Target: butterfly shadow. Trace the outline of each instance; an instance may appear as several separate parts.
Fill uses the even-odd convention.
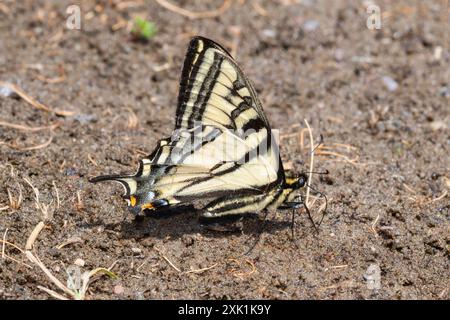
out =
[[[179,239],[186,235],[191,235],[200,234],[212,238],[219,238],[228,237],[233,234],[237,234],[259,236],[262,232],[267,233],[273,233],[279,230],[290,229],[291,224],[288,218],[284,221],[271,219],[270,214],[265,222],[256,214],[248,214],[242,217],[242,227],[240,230],[226,231],[216,231],[200,223],[198,217],[198,211],[191,207],[180,208],[163,211],[156,213],[154,212],[138,219],[133,219],[128,217],[121,222],[109,224],[105,226],[108,229],[119,230],[123,238],[128,239],[156,238],[161,239]],[[220,221],[218,225],[223,225]]]

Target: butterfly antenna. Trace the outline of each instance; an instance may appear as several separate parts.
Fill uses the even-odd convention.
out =
[[[259,242],[261,238],[261,236],[263,232],[267,219],[267,218],[269,211],[266,211],[263,218],[263,221],[258,231],[258,235],[257,235],[256,239],[251,247],[243,254],[245,255],[249,255],[253,250]]]
[[[314,148],[311,152],[312,153],[314,153],[316,150],[318,148],[323,144],[324,140],[323,136],[324,135],[320,134],[320,140],[319,142]]]

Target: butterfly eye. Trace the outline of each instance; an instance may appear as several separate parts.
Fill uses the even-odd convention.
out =
[[[298,179],[296,183],[296,187],[299,188],[300,188],[304,187],[307,182],[308,176],[307,178],[306,174],[301,174]]]

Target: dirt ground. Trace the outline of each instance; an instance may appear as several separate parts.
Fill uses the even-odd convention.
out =
[[[18,86],[32,101],[16,96],[5,83],[0,85],[0,299],[50,299],[43,286],[69,298],[24,252],[28,237],[41,220],[45,224],[30,251],[65,285],[70,272],[112,267],[117,279],[96,274],[86,293],[86,299],[443,299],[449,299],[450,147],[450,75],[448,47],[448,1],[428,1],[422,7],[415,1],[374,1],[381,7],[381,30],[370,30],[366,25],[370,1],[255,0],[229,1],[169,1],[188,11],[175,12],[161,6],[168,1],[81,1],[81,30],[68,29],[66,8],[78,1],[0,1],[0,80]],[[328,211],[317,235],[304,212],[296,219],[295,238],[291,238],[290,211],[271,214],[258,244],[248,256],[243,255],[258,235],[260,222],[255,218],[245,219],[243,233],[216,233],[199,227],[195,213],[188,210],[171,216],[134,221],[121,197],[123,189],[115,184],[90,184],[88,178],[101,174],[136,171],[138,159],[151,152],[157,140],[170,135],[174,122],[179,77],[187,44],[192,35],[202,35],[213,39],[230,49],[255,86],[273,128],[279,129],[282,135],[282,158],[298,172],[307,171],[310,159],[307,133],[302,146],[299,136],[308,119],[317,142],[321,133],[325,142],[316,152],[314,170],[329,170],[329,176],[314,175],[312,185],[328,196]],[[147,43],[131,39],[129,24],[138,15],[156,23],[159,32]],[[312,207],[314,218],[320,220],[321,198]],[[52,110],[36,109],[36,100]],[[210,11],[190,18],[182,14]],[[31,185],[39,192],[39,206]]]

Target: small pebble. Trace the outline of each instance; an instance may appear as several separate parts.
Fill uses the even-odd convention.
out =
[[[138,291],[136,292],[135,293],[135,300],[145,300],[145,297],[143,292]]]
[[[305,31],[312,31],[316,30],[319,27],[320,23],[316,20],[308,20],[303,24],[303,29],[304,27]]]
[[[263,30],[262,31],[262,35],[268,38],[275,38],[277,34],[276,35],[276,31],[272,29],[265,29]]]
[[[344,58],[344,50],[340,49],[336,49],[334,55],[335,60],[339,62],[340,60],[341,62]]]
[[[446,86],[444,86],[440,88],[439,92],[440,96],[445,97],[450,97],[450,91],[448,87]]]
[[[142,251],[140,248],[134,247],[130,249],[132,250],[131,251],[134,253],[132,254],[139,255],[143,252]]]
[[[124,293],[124,287],[121,285],[118,285],[114,286],[114,294],[119,295],[123,295]]]
[[[85,123],[93,122],[98,119],[96,115],[88,114],[78,114],[73,117],[73,118],[82,124],[87,124]]]
[[[77,175],[77,169],[75,168],[66,168],[65,171],[65,175],[69,176],[73,176]]]
[[[18,96],[15,91],[12,90],[8,87],[0,87],[0,96],[7,97],[14,97]]]
[[[445,129],[447,127],[445,122],[440,120],[435,120],[437,121],[434,121],[429,124],[431,129],[434,131],[437,131],[441,129]]]
[[[79,258],[77,258],[74,263],[74,265],[76,265],[80,267],[84,267],[85,263],[85,261],[83,259]]]
[[[383,75],[382,80],[387,89],[392,92],[393,91],[395,91],[398,87],[398,83],[392,78],[388,76],[384,76]]]
[[[437,46],[434,51],[434,55],[433,56],[436,61],[441,60],[443,51],[443,48],[441,46]]]

